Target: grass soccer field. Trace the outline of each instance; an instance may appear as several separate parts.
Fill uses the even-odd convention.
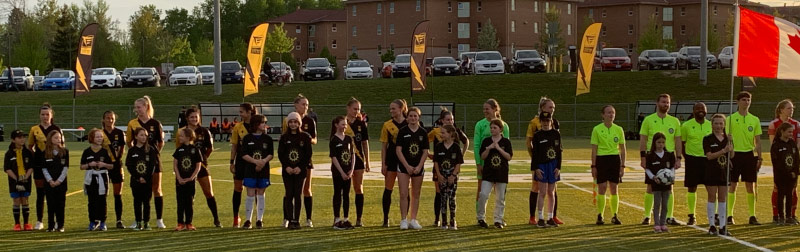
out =
[[[795,250],[800,246],[800,237],[795,226],[777,226],[766,224],[761,226],[737,225],[730,227],[733,237],[729,239],[706,235],[707,221],[705,217],[705,191],[701,187],[698,191],[697,215],[700,226],[671,227],[669,234],[654,234],[651,226],[639,225],[644,212],[641,208],[645,186],[639,180],[627,179],[621,186],[620,218],[624,225],[595,226],[596,209],[592,203],[592,184],[571,178],[585,176],[589,164],[567,168],[559,185],[559,216],[566,224],[557,228],[540,229],[527,224],[529,182],[509,183],[504,217],[508,225],[505,229],[483,229],[476,226],[475,215],[476,182],[465,179],[459,184],[457,219],[459,230],[442,230],[432,227],[434,189],[428,173],[423,186],[418,220],[425,226],[420,231],[399,229],[398,191],[393,194],[390,228],[379,227],[382,219],[381,200],[383,180],[366,180],[364,219],[366,227],[347,231],[332,230],[332,180],[318,176],[313,181],[315,227],[292,231],[281,228],[281,199],[284,193],[277,161],[272,162],[273,184],[266,191],[265,229],[242,230],[231,228],[231,210],[232,180],[227,168],[229,145],[218,143],[210,159],[210,167],[220,215],[224,228],[213,228],[212,218],[199,187],[194,205],[196,231],[175,232],[170,229],[176,225],[176,207],[173,174],[166,166],[162,183],[165,196],[164,219],[169,229],[148,231],[118,230],[112,228],[105,232],[85,232],[87,224],[87,200],[81,190],[82,173],[74,163],[70,168],[65,233],[27,232],[12,232],[11,210],[0,211],[0,246],[6,251],[95,251],[112,249],[172,251],[179,250],[204,250],[209,251],[232,250],[253,251],[276,250],[318,251],[395,251],[399,249],[417,251],[447,250],[454,251],[528,251],[535,250],[602,251],[683,250],[691,251]],[[768,222],[771,216],[769,196],[772,187],[771,178],[763,177],[759,190],[757,214],[763,222]],[[566,159],[588,159],[588,139],[565,139]],[[675,187],[675,217],[682,221],[687,220],[686,191],[680,182]],[[132,198],[126,183],[123,190],[124,222],[128,226],[133,221]],[[747,209],[744,192],[739,192],[735,212],[737,223],[746,223]],[[326,141],[321,141],[315,148],[314,162],[320,166],[327,161]],[[77,160],[87,143],[68,143],[72,160]],[[168,142],[162,153],[162,163],[171,164],[174,144]],[[114,219],[113,197],[108,197],[108,219],[111,227]],[[515,161],[525,161],[522,144],[514,144],[517,151]],[[629,168],[626,177],[642,176],[642,169]],[[463,178],[475,174],[474,165],[465,165]],[[0,206],[10,210],[11,201],[7,196],[0,198]],[[526,166],[511,167],[514,174],[527,174]],[[492,195],[487,208],[487,218],[491,220],[494,199]],[[355,219],[354,199],[351,192],[350,218]],[[379,156],[378,143],[372,143],[372,157]],[[31,200],[31,219],[35,220],[34,195]],[[7,183],[0,183],[0,192],[7,192]],[[151,210],[151,224],[155,223],[155,211]],[[610,220],[611,214],[607,208],[605,218]],[[370,174],[380,176],[379,171],[373,170]],[[629,153],[637,152],[629,146]],[[244,215],[244,203],[240,212]]]

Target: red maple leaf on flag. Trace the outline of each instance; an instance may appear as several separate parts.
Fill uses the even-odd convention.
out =
[[[789,46],[793,49],[799,54],[800,54],[800,35],[790,35],[789,38]],[[798,30],[798,33],[800,33],[800,30]]]

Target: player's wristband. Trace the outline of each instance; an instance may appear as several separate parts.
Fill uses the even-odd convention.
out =
[[[646,151],[640,151],[640,157],[646,157],[647,154]]]

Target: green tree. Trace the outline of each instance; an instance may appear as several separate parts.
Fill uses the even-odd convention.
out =
[[[163,35],[164,28],[160,21],[161,11],[153,5],[141,6],[136,13],[130,17],[129,26],[131,43],[134,49],[139,51],[139,66],[157,66],[161,62],[157,62],[158,57],[167,53],[163,47],[159,47],[158,43],[155,43],[158,36]]]
[[[719,32],[714,30],[712,22],[709,22],[708,25],[707,42],[708,48],[707,46],[708,51],[713,52],[711,53],[716,52],[719,50],[721,41],[721,36],[720,38]],[[700,45],[700,32],[697,32],[697,33],[692,40],[692,44],[696,45]]]
[[[344,8],[343,3],[341,0],[318,0],[318,4],[317,8],[319,9],[336,10],[342,9]]]
[[[287,7],[286,13],[291,13],[298,9],[315,9],[317,6],[317,1],[315,0],[286,0],[286,9]]]
[[[165,11],[164,17],[161,21],[161,25],[164,27],[165,31],[177,37],[184,37],[188,36],[194,21],[187,10],[183,8],[175,8]]]
[[[560,10],[557,9],[555,5],[551,5],[550,8],[545,11],[544,18],[544,33],[540,36],[539,51],[547,54],[551,58],[563,56],[566,52],[565,40],[562,35],[563,34],[560,23]],[[549,64],[547,65],[555,67],[555,64]]]
[[[126,68],[130,67],[134,67],[138,66],[139,58],[138,51],[133,47],[131,43],[123,43],[114,47],[112,53],[112,66],[117,69],[121,71]]]
[[[277,53],[282,54],[291,52],[294,47],[294,45],[296,38],[287,36],[287,32],[284,28],[284,23],[273,26],[266,39],[265,46],[265,51],[271,53]]]
[[[242,6],[241,11],[241,15],[242,25],[248,27],[256,25],[264,22],[269,19],[268,6],[266,0],[245,0]]]
[[[479,50],[498,50],[500,44],[500,40],[497,36],[496,30],[491,22],[491,19],[488,19],[482,30],[481,34],[479,32],[477,44]]]
[[[222,61],[237,61],[241,63],[246,62],[247,53],[247,49],[248,45],[246,41],[237,38],[233,39],[223,39],[221,46],[222,54]]]
[[[350,56],[349,54],[348,60],[355,60],[360,59],[360,58],[356,52],[353,52]]]
[[[287,14],[287,5],[286,1],[282,0],[267,0],[267,8],[268,18],[272,18],[282,16],[286,14]]]
[[[161,62],[169,62],[174,63],[175,66],[183,66],[188,65],[193,66],[198,64],[195,58],[195,55],[192,50],[191,45],[186,37],[178,37],[173,40],[171,48],[168,54],[171,57],[168,59],[161,58]]]
[[[29,67],[32,71],[37,70],[44,72],[50,69],[50,62],[48,56],[48,51],[43,44],[47,39],[44,30],[34,19],[26,18],[22,24],[22,32],[19,37],[19,41],[12,47],[14,48],[11,60],[15,65]]]
[[[193,44],[195,55],[195,59],[199,65],[208,65],[213,64],[213,42],[207,39],[203,39],[198,42]]]
[[[661,29],[659,29],[656,17],[655,15],[651,15],[646,26],[645,31],[641,34],[637,43],[637,53],[640,53],[645,50],[658,49],[664,49],[664,44],[663,33]]]
[[[734,32],[735,26],[735,19],[734,12],[729,11],[728,13],[728,17],[726,21],[725,28],[725,37],[724,44],[727,45],[733,45],[733,42],[735,31]]]
[[[71,69],[73,65],[76,56],[75,53],[78,47],[78,41],[79,33],[72,24],[75,20],[66,4],[59,9],[59,16],[56,22],[56,30],[52,42],[49,47],[49,58],[53,67],[58,68]]]
[[[384,62],[390,62],[394,61],[395,57],[394,51],[391,49],[387,49],[386,52],[381,55],[381,61]]]

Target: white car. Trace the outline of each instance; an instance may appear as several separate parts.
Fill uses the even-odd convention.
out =
[[[122,87],[122,79],[119,72],[114,68],[98,68],[93,70],[92,74],[90,87],[92,88],[105,87],[109,88],[118,87]]]
[[[349,60],[345,68],[345,79],[349,80],[352,79],[373,79],[373,69],[372,71],[373,66],[369,64],[369,62],[365,60]]]
[[[497,51],[482,51],[476,53],[475,60],[474,64],[475,74],[505,74],[505,68],[502,55]]]
[[[718,57],[718,65],[720,69],[728,68],[732,68],[733,56],[733,46],[729,46],[722,49]]]
[[[214,66],[212,65],[200,65],[202,66],[198,66],[198,70],[200,71],[202,79],[202,84],[214,84],[214,75],[215,77],[214,70]]]
[[[169,79],[169,86],[186,85],[197,85],[202,83],[202,76],[200,72],[197,67],[193,66],[179,66],[175,70],[171,72]]]

